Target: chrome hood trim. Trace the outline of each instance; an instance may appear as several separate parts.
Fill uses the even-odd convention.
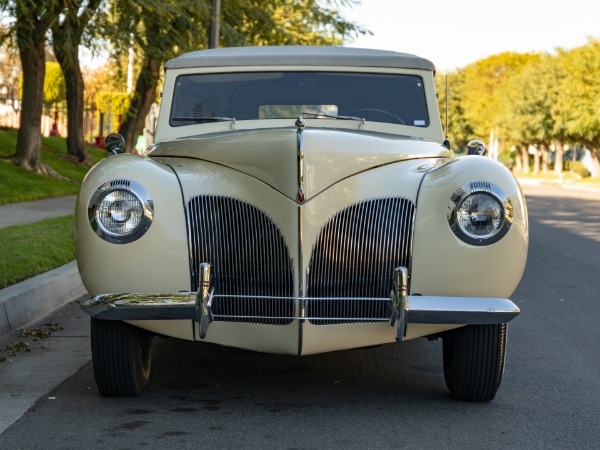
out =
[[[453,158],[453,153],[438,143],[419,139],[389,134],[333,129],[307,128],[303,131],[303,157],[298,159],[298,137],[296,128],[254,130],[202,135],[175,141],[159,143],[149,152],[149,157],[172,157],[191,158],[207,161],[228,167],[260,180],[294,201],[298,200],[298,172],[303,172],[303,194],[306,202],[339,181],[361,172],[377,167],[406,160],[430,158]]]

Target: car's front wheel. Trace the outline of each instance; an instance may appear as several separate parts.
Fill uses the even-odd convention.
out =
[[[495,396],[501,382],[504,369],[506,349],[506,323],[497,325],[470,325],[447,332],[443,334],[443,349],[444,373],[446,384],[453,398],[464,401],[483,402],[492,400]]]
[[[100,393],[105,396],[121,397],[138,395],[142,392],[148,381],[150,373],[152,346],[152,335],[146,331],[124,322],[98,319],[91,317],[91,347],[94,377]]]

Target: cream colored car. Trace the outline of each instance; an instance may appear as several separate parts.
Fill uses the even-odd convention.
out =
[[[149,378],[152,336],[159,335],[271,353],[305,355],[399,342],[420,337],[443,338],[444,376],[453,398],[485,402],[495,397],[504,370],[506,326],[520,311],[509,298],[519,282],[525,266],[528,242],[526,207],[521,190],[511,173],[500,164],[477,154],[456,158],[443,135],[436,99],[433,63],[404,53],[346,48],[318,47],[248,47],[198,51],[168,61],[155,142],[144,155],[124,154],[122,137],[111,135],[106,144],[113,155],[89,171],[77,200],[76,235],[79,271],[90,297],[82,306],[90,315],[94,375],[101,395],[119,396],[140,394]]]

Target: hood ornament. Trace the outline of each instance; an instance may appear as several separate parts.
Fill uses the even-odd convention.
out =
[[[305,201],[305,195],[303,189],[304,165],[304,130],[306,123],[303,117],[299,116],[296,121],[295,124],[297,128],[297,179],[298,185],[297,202],[302,205]]]

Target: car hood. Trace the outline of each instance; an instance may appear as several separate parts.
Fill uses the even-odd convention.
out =
[[[438,143],[415,138],[388,134],[331,129],[305,129],[303,133],[303,157],[299,158],[299,142],[297,129],[264,129],[193,136],[188,138],[157,143],[149,153],[149,157],[177,157],[204,160],[231,168],[258,179],[274,188],[291,199],[297,200],[301,177],[304,199],[308,200],[339,181],[361,172],[384,165],[407,160],[429,158],[452,158],[454,153]]]

